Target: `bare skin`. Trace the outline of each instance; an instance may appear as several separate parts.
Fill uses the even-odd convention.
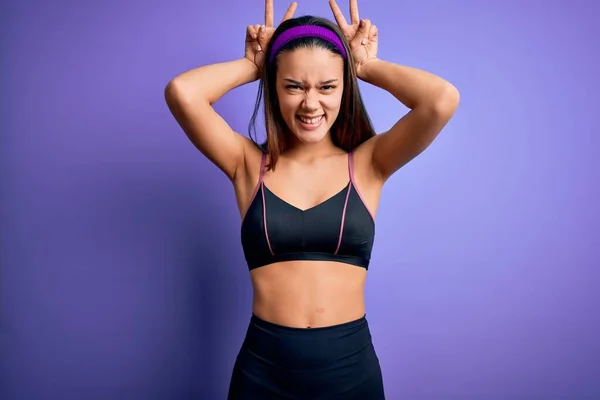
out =
[[[302,210],[316,206],[340,191],[348,182],[347,154],[332,144],[329,129],[340,111],[343,65],[338,57],[322,49],[301,49],[294,52],[282,53],[278,64],[277,91],[282,115],[292,134],[292,146],[281,154],[275,171],[268,171],[264,178],[265,186],[286,202]],[[361,144],[354,152],[355,183],[372,215],[376,215],[382,187],[389,177],[424,150],[435,138],[450,119],[458,105],[458,92],[449,82],[427,72],[386,62],[377,58],[378,29],[368,20],[359,20],[357,0],[350,0],[351,22],[347,23],[334,0],[329,0],[333,15],[349,43],[359,79],[386,90],[410,109],[393,127]],[[243,220],[258,180],[262,153],[248,138],[234,131],[212,108],[212,104],[234,88],[256,80],[264,59],[264,51],[273,33],[273,0],[266,0],[265,25],[248,26],[245,55],[242,59],[200,67],[186,72],[173,79],[165,89],[166,101],[176,119],[193,144],[227,176],[233,184],[240,214]],[[341,263],[314,261],[292,261],[263,266],[250,272],[254,292],[253,313],[264,320],[291,327],[319,327],[335,325],[357,319],[365,314],[364,287],[367,273],[365,269]],[[323,116],[325,122],[316,130],[303,129],[298,116]],[[292,3],[283,19],[291,18],[296,10],[296,4]]]
[[[293,146],[281,154],[275,171],[267,171],[264,178],[265,186],[283,200],[297,208],[305,210],[320,204],[342,190],[349,183],[348,154],[333,144],[328,128],[338,115],[343,85],[343,61],[324,49],[301,49],[294,52],[284,53],[280,56],[278,74],[278,92],[283,116],[293,133]],[[366,269],[342,263],[318,261],[292,261],[268,265],[251,271],[254,296],[253,311],[261,319],[292,327],[315,327],[330,326],[360,318],[365,314],[364,289],[367,273]],[[367,206],[374,214],[376,210],[382,183],[365,174],[369,169],[364,167],[365,157],[358,150],[355,169],[357,185],[367,198]],[[245,197],[238,198],[242,217],[249,204],[248,191],[252,192],[258,181],[258,172],[261,153],[255,152],[252,162],[257,168],[241,183]],[[293,120],[298,115],[324,115],[328,122],[319,130],[304,130]],[[376,184],[367,185],[370,180]]]

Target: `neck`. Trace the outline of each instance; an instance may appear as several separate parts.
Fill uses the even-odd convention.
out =
[[[304,161],[309,162],[313,160],[346,153],[343,150],[334,145],[334,144],[329,133],[319,142],[315,143],[304,143],[299,141],[293,134],[288,147],[284,152],[285,157],[294,159],[298,161]]]

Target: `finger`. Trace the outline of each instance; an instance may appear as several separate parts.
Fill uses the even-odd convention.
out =
[[[297,4],[296,2],[292,2],[290,6],[288,8],[282,20],[282,22],[292,18],[297,8]]]
[[[365,45],[368,44],[370,39],[369,34],[372,24],[370,20],[368,19],[364,19],[366,20],[363,20],[364,25],[363,30],[361,33],[363,36],[363,40]]]
[[[273,12],[274,14],[273,7],[273,0],[265,0],[265,25],[269,27],[273,27]]]
[[[259,24],[252,26],[253,35],[253,39],[257,42],[253,45],[255,46],[255,50],[260,51],[261,49],[260,44],[261,46],[260,40],[260,36],[261,32],[260,31],[261,25],[257,25]]]
[[[378,30],[376,26],[377,25],[371,25],[368,36],[370,41],[377,42],[378,38]]]
[[[329,4],[335,19],[340,28],[347,26],[347,23],[343,14],[336,2],[335,0],[329,0]]]
[[[260,51],[264,48],[266,48],[268,43],[268,39],[266,33],[266,27],[263,25],[258,28],[258,51]]]
[[[247,28],[247,36],[252,39],[257,39],[257,34],[254,28],[254,26],[250,25],[248,25]]]
[[[358,29],[355,36],[352,41],[354,46],[362,45],[366,45],[368,42],[368,35],[371,25],[371,21],[367,19],[363,19],[365,20],[360,20],[359,24]]]
[[[357,0],[350,0],[350,8],[351,24],[353,25],[358,24],[360,20],[359,17],[359,12],[358,7]]]

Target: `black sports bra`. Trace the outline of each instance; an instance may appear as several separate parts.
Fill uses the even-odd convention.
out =
[[[368,269],[374,240],[375,228],[374,218],[366,206],[354,183],[353,164],[353,154],[348,153],[348,162],[350,181],[346,187],[332,197],[317,205],[306,210],[302,210],[284,201],[268,189],[263,183],[266,155],[262,156],[259,182],[255,189],[248,209],[241,226],[241,241],[249,270],[277,262],[297,260],[311,260],[334,261],[350,264]]]

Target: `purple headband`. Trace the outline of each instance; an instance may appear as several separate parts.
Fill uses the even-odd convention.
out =
[[[271,53],[269,62],[272,64],[277,54],[281,49],[284,46],[291,41],[299,38],[308,37],[316,37],[327,41],[334,45],[340,52],[345,59],[347,57],[345,49],[342,42],[334,32],[324,27],[312,25],[304,25],[302,26],[296,26],[285,31],[277,37],[271,49]]]

